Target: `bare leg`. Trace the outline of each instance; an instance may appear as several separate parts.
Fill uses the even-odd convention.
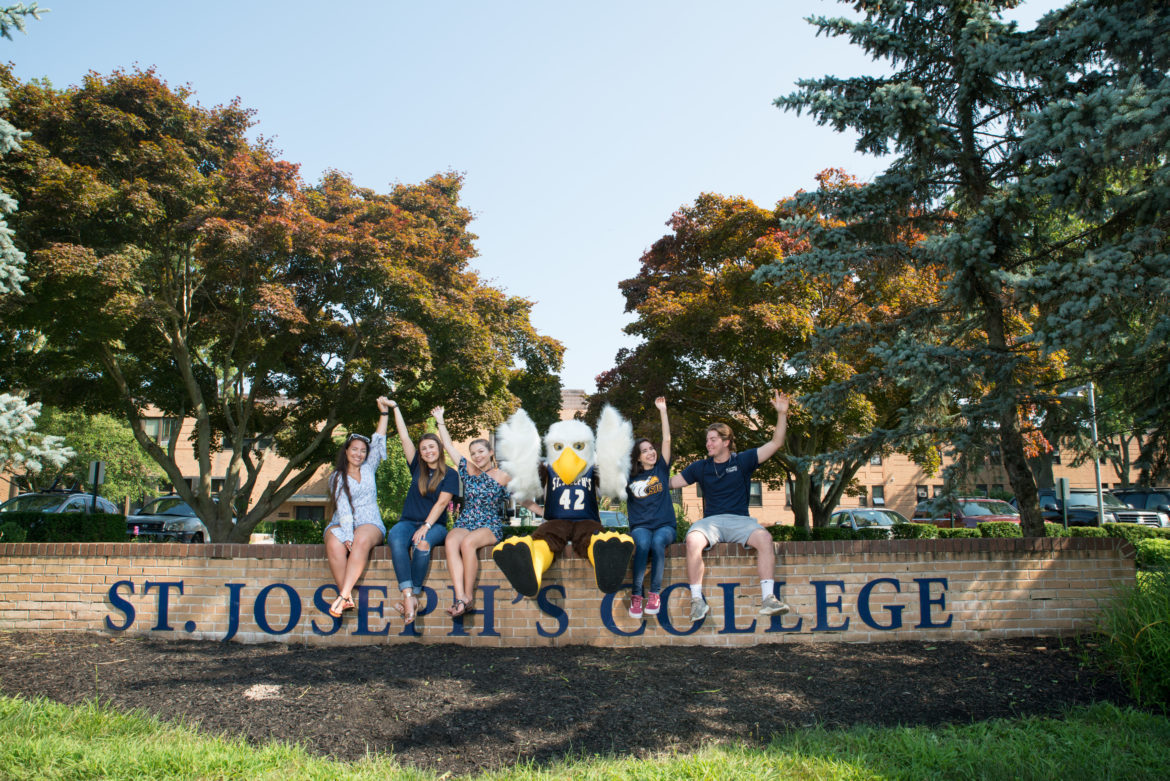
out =
[[[766,530],[758,529],[751,534],[748,539],[748,545],[757,551],[757,566],[758,574],[761,580],[773,579],[775,564],[775,551],[772,537]]]
[[[468,535],[468,531],[463,528],[456,527],[449,532],[444,543],[446,553],[447,565],[455,599],[466,601],[466,594],[462,592],[464,579],[464,562],[461,544]]]
[[[341,594],[344,580],[349,552],[344,543],[337,538],[332,532],[327,530],[324,536],[324,541],[329,565],[333,579]]]
[[[354,539],[346,567],[344,580],[340,587],[341,594],[349,596],[352,589],[365,570],[370,552],[382,539],[382,534],[378,527],[372,524],[365,524],[355,528]]]
[[[705,535],[699,532],[690,532],[685,536],[686,552],[686,568],[688,583],[701,585],[705,572],[705,566],[701,555],[709,543]]]
[[[461,551],[464,568],[463,584],[463,593],[460,597],[470,606],[474,601],[475,586],[478,573],[478,550],[484,547],[493,546],[497,541],[493,532],[488,527],[482,527],[467,534],[461,541]]]

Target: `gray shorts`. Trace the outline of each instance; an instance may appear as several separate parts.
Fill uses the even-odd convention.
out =
[[[736,543],[747,546],[749,536],[756,531],[765,529],[753,517],[730,514],[721,514],[703,518],[691,525],[688,532],[700,532],[708,541],[708,546],[721,542]]]

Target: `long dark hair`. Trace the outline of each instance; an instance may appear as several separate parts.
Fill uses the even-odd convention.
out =
[[[335,460],[333,470],[328,479],[328,493],[326,505],[326,517],[331,519],[336,510],[339,484],[346,497],[352,515],[354,507],[348,481],[344,478],[348,468],[347,450],[351,443],[356,440],[366,442],[368,459],[370,440],[361,434],[350,434],[341,447]]]
[[[650,443],[653,449],[653,442],[646,438],[638,438],[635,442],[633,446],[630,471],[629,476],[633,477],[643,470],[640,460],[640,448],[642,443]],[[661,461],[662,457],[661,452],[656,448],[654,448],[657,460]]]
[[[447,471],[445,452],[441,439],[435,433],[428,433],[419,438],[418,462],[416,477],[420,495],[425,496],[438,489]],[[421,444],[428,439],[435,442],[438,448],[438,456],[437,467],[432,470],[421,457]]]

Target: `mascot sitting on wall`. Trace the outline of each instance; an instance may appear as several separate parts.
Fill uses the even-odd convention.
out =
[[[544,521],[531,536],[508,538],[496,545],[491,555],[517,593],[534,598],[539,592],[543,575],[569,542],[578,555],[592,562],[598,588],[605,593],[614,593],[621,587],[634,551],[634,540],[628,535],[604,531],[599,519],[598,493],[619,500],[624,498],[633,443],[632,425],[607,404],[599,419],[596,436],[582,420],[563,420],[551,425],[545,437],[545,459],[540,459],[540,437],[534,423],[521,408],[497,430],[496,453],[502,470],[511,476],[509,489],[514,499],[544,516]],[[542,494],[543,507],[533,501]]]

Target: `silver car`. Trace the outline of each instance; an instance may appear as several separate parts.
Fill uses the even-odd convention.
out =
[[[897,523],[909,523],[908,519],[896,511],[882,508],[842,508],[833,512],[829,521],[829,526],[857,530],[865,528],[881,528],[885,530],[888,536],[892,536],[892,526]]]
[[[15,512],[64,513],[101,513],[118,514],[119,510],[112,502],[100,496],[96,498],[96,504],[92,495],[78,492],[56,491],[42,491],[22,494],[0,505],[0,513]]]
[[[127,517],[127,532],[134,539],[156,542],[208,543],[212,541],[209,531],[194,511],[180,496],[172,495],[151,500],[139,511]]]

